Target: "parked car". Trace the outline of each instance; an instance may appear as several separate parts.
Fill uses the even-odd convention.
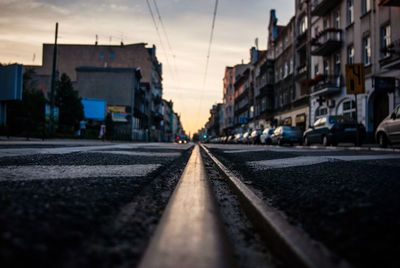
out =
[[[286,126],[280,126],[276,128],[271,136],[271,143],[274,144],[283,145],[284,143],[288,143],[292,145],[293,143],[297,143],[302,144],[303,140],[302,136],[302,132],[300,128],[296,127]]]
[[[226,143],[230,144],[234,143],[235,135],[232,135],[228,136]]]
[[[326,116],[318,119],[314,122],[313,126],[306,130],[303,135],[305,144],[309,145],[313,143],[320,143],[325,146],[332,145],[336,146],[340,142],[351,142],[357,145],[361,145],[366,135],[365,128],[362,124],[359,124],[355,121],[347,117],[341,116]]]
[[[379,124],[375,134],[376,140],[382,148],[383,147],[387,147],[388,144],[393,144],[400,143],[400,105],[395,108],[393,112],[388,116]]]
[[[237,143],[242,143],[243,139],[243,137],[244,133],[238,133],[236,134],[235,135],[234,139],[233,143],[239,144]]]
[[[242,139],[242,143],[244,144],[248,144],[249,142],[250,134],[252,133],[249,131],[245,131],[247,132],[244,132]]]
[[[271,135],[272,135],[275,129],[276,128],[268,128],[264,129],[260,137],[260,142],[263,144],[270,144],[272,143],[271,139]]]
[[[260,144],[260,137],[262,133],[262,130],[258,129],[260,130],[253,130],[250,135],[248,139],[250,144]]]

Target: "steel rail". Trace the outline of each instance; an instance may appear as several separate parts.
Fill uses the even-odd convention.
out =
[[[339,258],[333,254],[323,245],[312,240],[289,223],[285,219],[281,214],[262,200],[252,191],[231,171],[226,167],[202,144],[201,147],[207,155],[213,162],[222,175],[226,178],[231,189],[238,195],[240,203],[242,204],[246,213],[257,229],[267,242],[267,246],[286,263],[291,267],[305,267],[320,268],[339,267],[343,268],[348,267],[352,267],[344,260]]]
[[[212,194],[200,152],[200,147],[196,145],[188,162],[177,186],[163,214],[159,224],[141,261],[139,267],[151,268],[156,267],[208,267],[235,267],[232,250],[224,230],[223,224],[220,218],[217,206]]]

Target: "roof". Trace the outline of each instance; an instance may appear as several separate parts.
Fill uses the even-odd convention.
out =
[[[103,67],[99,67],[85,66],[81,66],[76,68],[76,71],[96,72],[133,72],[140,71],[140,68],[121,68]]]

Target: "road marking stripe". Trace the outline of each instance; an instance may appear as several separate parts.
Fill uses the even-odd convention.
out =
[[[271,169],[293,167],[300,166],[304,166],[322,163],[327,162],[332,162],[341,160],[342,161],[362,161],[373,160],[396,159],[400,159],[400,154],[394,154],[390,155],[362,155],[340,156],[302,156],[290,158],[267,160],[253,161],[247,162],[248,165],[256,169]]]
[[[224,153],[231,154],[241,153],[258,152],[271,152],[269,151],[276,152],[323,152],[332,151],[336,151],[338,150],[330,149],[298,149],[294,148],[276,147],[267,147],[263,149],[252,149],[232,150],[227,150],[223,151]]]
[[[0,167],[0,181],[11,180],[27,180],[50,179],[78,178],[99,177],[120,177],[145,176],[156,169],[161,165],[157,164],[139,164],[135,165],[110,165],[106,166],[102,165],[90,166],[83,165],[75,166],[10,166]]]
[[[113,154],[124,155],[137,156],[141,156],[160,157],[179,157],[180,155],[180,153],[167,153],[153,152],[149,152],[131,151],[90,151],[90,153],[94,153]]]
[[[55,148],[18,148],[0,149],[0,157],[8,157],[25,155],[40,154],[64,154],[78,152],[84,152],[96,150],[115,149],[133,149],[141,147],[142,148],[149,147],[153,149],[165,149],[178,148],[182,148],[182,146],[176,145],[165,145],[159,146],[159,144],[115,144],[113,145],[106,145],[98,146],[94,145],[90,146],[65,147]]]

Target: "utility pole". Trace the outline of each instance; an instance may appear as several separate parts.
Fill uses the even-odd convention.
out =
[[[58,27],[58,22],[56,23],[55,34],[55,40],[53,53],[53,57],[52,76],[51,84],[50,99],[50,126],[49,124],[50,130],[50,135],[54,135],[54,114],[55,98],[55,94],[56,74],[57,54],[57,47]]]

